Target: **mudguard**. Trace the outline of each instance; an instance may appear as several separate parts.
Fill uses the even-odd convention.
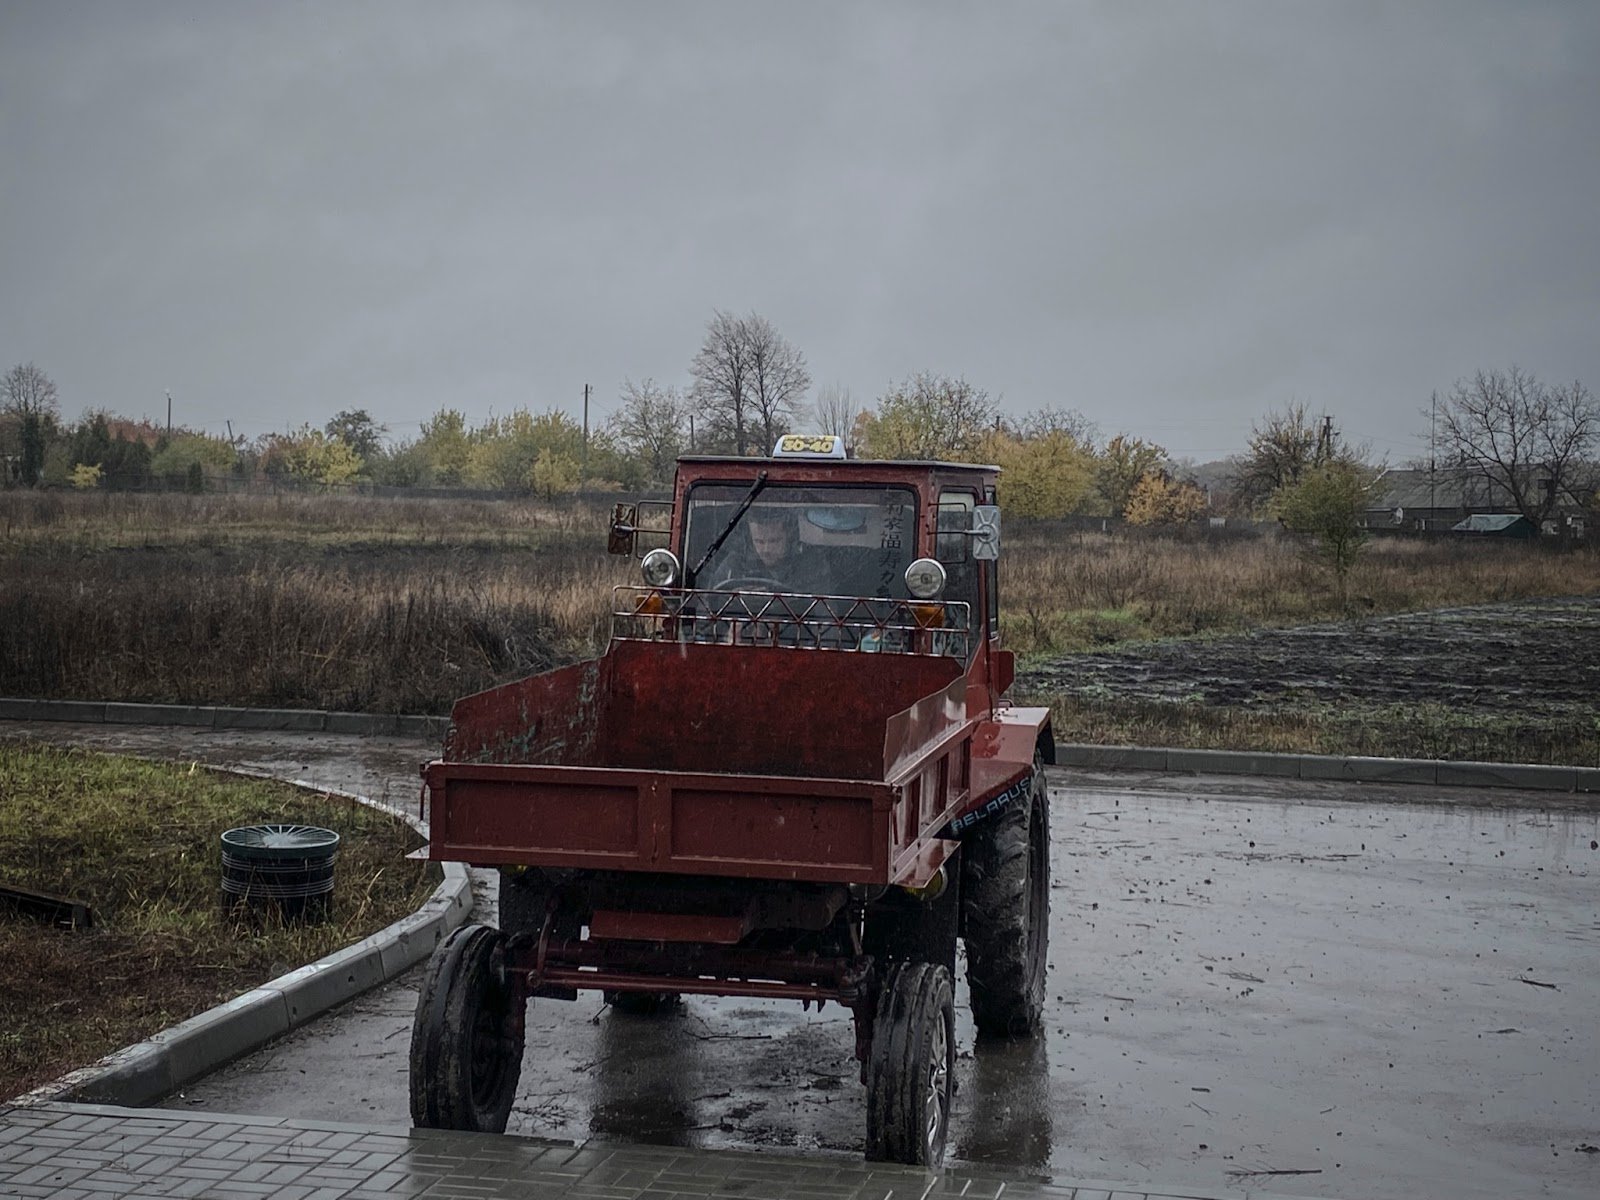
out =
[[[974,728],[971,764],[971,802],[949,822],[939,836],[958,839],[971,829],[1005,809],[1013,801],[1029,794],[1036,755],[1046,763],[1054,761],[1055,749],[1047,707],[1014,707],[997,709],[992,719],[982,721]]]

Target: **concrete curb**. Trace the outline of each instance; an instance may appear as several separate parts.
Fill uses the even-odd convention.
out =
[[[418,715],[374,714],[334,711],[52,700],[0,697],[0,720],[133,724],[221,729],[326,732],[357,735],[443,738],[449,727],[449,717]]]
[[[1508,763],[1246,752],[1150,747],[1114,747],[1070,743],[1057,747],[1057,765],[1115,770],[1267,776],[1325,781],[1408,783],[1458,787],[1489,787],[1583,793],[1600,792],[1600,768]],[[0,697],[0,720],[138,724],[222,729],[324,732],[364,736],[443,738],[449,730],[449,717],[377,714],[330,711],[48,700]]]
[[[444,880],[418,910],[363,940],[268,982],[225,1003],[31,1091],[10,1103],[23,1106],[62,1101],[81,1101],[135,1107],[151,1104],[210,1071],[304,1024],[341,1003],[396,977],[427,957],[444,936],[465,922],[472,908],[470,877],[462,863],[444,863]],[[293,779],[290,785],[359,802],[399,818],[426,837],[427,825],[410,813],[370,798]],[[251,778],[275,778],[264,772],[213,767],[206,769]]]
[[[1248,775],[1311,780],[1539,790],[1576,793],[1600,793],[1600,768],[1505,763],[1221,751],[1065,744],[1056,746],[1057,766],[1172,773]]]

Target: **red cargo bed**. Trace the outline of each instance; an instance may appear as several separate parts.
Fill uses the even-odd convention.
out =
[[[605,657],[466,698],[455,709],[447,759],[424,768],[432,805],[430,858],[488,865],[529,865],[847,883],[925,883],[954,847],[934,836],[967,800],[972,770],[961,670],[948,659],[882,656],[869,688],[860,687],[860,655],[747,648],[618,644]],[[850,691],[840,686],[845,670],[853,676]]]

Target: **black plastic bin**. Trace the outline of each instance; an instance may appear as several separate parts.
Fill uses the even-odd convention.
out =
[[[234,828],[221,834],[223,903],[231,910],[246,909],[257,913],[275,911],[286,920],[324,920],[331,912],[335,860],[341,835],[328,829],[302,825],[271,824]]]

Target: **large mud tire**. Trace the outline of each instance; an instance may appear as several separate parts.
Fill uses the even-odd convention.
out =
[[[867,1159],[929,1167],[938,1167],[944,1158],[954,1086],[955,1042],[952,977],[943,965],[909,961],[892,967],[883,985],[876,1010],[867,1075]]]
[[[1032,785],[1026,797],[974,829],[963,841],[962,918],[971,1008],[977,1031],[984,1036],[1021,1037],[1033,1035],[1040,1028],[1046,981],[1050,895],[1049,813],[1047,788],[1042,760],[1035,758]]]
[[[427,966],[418,1001],[410,1052],[410,1105],[414,1126],[480,1132],[504,1132],[516,1093],[524,1045],[523,1013],[515,1010],[515,992],[506,979],[503,958],[505,935],[494,928],[473,924],[456,929],[436,949]]]

